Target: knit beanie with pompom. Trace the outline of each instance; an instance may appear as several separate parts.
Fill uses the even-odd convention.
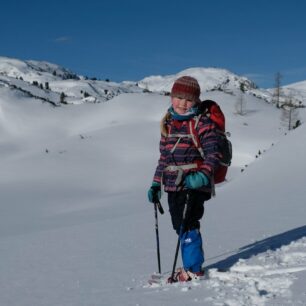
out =
[[[175,81],[171,90],[171,97],[176,97],[193,101],[198,102],[200,102],[200,98],[199,100],[201,90],[198,82],[195,78],[188,76],[182,76]]]

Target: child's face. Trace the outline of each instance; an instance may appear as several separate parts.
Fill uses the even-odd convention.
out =
[[[173,108],[175,112],[181,115],[185,114],[191,108],[195,105],[195,102],[190,100],[187,100],[183,98],[175,97],[171,97],[171,101]]]

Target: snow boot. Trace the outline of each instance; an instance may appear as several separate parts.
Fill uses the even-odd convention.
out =
[[[173,277],[173,279],[171,279],[171,276],[168,280],[168,283],[179,282],[186,282],[190,281],[202,279],[200,278],[204,276],[204,270],[198,271],[200,272],[195,272],[187,271],[183,268],[178,268],[175,273]]]

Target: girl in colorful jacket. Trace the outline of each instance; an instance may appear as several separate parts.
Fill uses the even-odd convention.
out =
[[[200,231],[200,221],[204,213],[204,202],[211,198],[212,189],[214,188],[213,175],[218,166],[221,154],[218,145],[218,141],[215,123],[205,115],[199,116],[200,87],[196,79],[188,76],[182,76],[175,81],[171,91],[171,105],[161,122],[160,156],[152,184],[148,192],[149,201],[153,203],[161,198],[161,185],[164,184],[164,189],[168,194],[168,202],[173,228],[180,237],[183,268],[176,271],[175,281],[187,281],[204,274],[202,267],[204,256]],[[184,208],[188,192],[189,202],[185,217],[184,227],[181,229]]]

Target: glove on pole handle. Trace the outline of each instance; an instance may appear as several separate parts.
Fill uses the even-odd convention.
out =
[[[157,255],[158,267],[158,271],[160,275],[161,273],[161,269],[160,254],[159,237],[158,222],[158,218],[157,205],[158,207],[157,203],[154,203],[155,217],[155,229],[156,235],[157,251]]]

